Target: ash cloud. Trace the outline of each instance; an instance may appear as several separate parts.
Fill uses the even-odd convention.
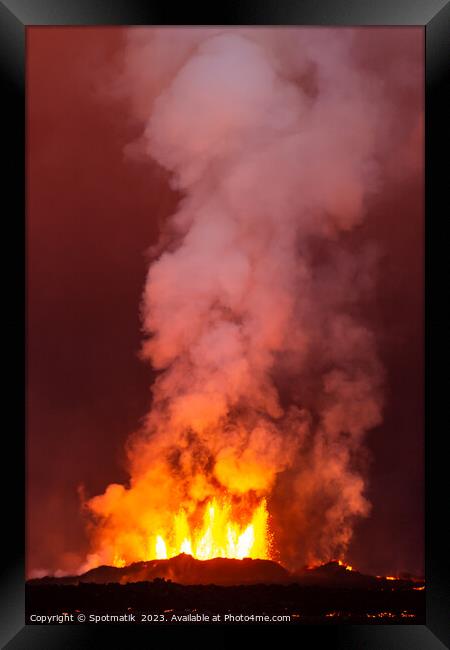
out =
[[[351,250],[348,238],[363,224],[369,200],[383,188],[378,162],[387,149],[386,130],[390,110],[378,77],[368,75],[355,62],[352,30],[137,29],[129,31],[124,74],[116,89],[129,93],[133,115],[143,122],[143,136],[127,148],[127,155],[149,156],[169,172],[172,185],[182,196],[177,210],[167,224],[149,267],[141,306],[144,337],[142,356],[160,372],[152,387],[152,405],[141,430],[128,442],[130,486],[114,484],[86,504],[95,520],[92,530],[93,551],[87,565],[112,562],[113,549],[131,561],[137,558],[137,541],[155,526],[167,526],[180,506],[192,513],[208,497],[225,493],[243,501],[266,496],[279,559],[291,566],[345,556],[355,521],[371,511],[365,494],[367,477],[366,434],[382,422],[384,372],[377,355],[375,335],[361,318],[358,306],[371,290],[376,276],[377,252],[369,246]]]

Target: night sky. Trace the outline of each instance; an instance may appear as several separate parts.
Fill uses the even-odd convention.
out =
[[[124,148],[140,134],[142,125],[132,118],[126,99],[111,92],[111,83],[121,64],[123,52],[123,30],[114,28],[31,28],[27,29],[28,138],[27,239],[28,314],[28,481],[28,569],[64,569],[83,560],[87,547],[79,498],[101,493],[109,482],[126,482],[123,445],[149,409],[152,369],[138,357],[141,343],[139,308],[148,260],[147,248],[156,242],[161,224],[175,209],[179,197],[169,188],[167,174],[149,160],[133,160],[124,155]],[[386,405],[383,424],[367,436],[371,456],[369,498],[374,506],[370,517],[358,523],[347,560],[356,568],[374,574],[423,573],[423,217],[423,148],[421,122],[423,113],[423,29],[360,29],[360,64],[381,72],[387,69],[386,88],[399,112],[397,128],[414,134],[396,147],[398,133],[393,131],[392,157],[385,169],[383,189],[370,204],[367,220],[354,237],[375,242],[380,255],[377,290],[361,309],[376,333],[379,352],[387,373]]]

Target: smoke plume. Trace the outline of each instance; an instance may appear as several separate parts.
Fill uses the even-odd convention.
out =
[[[193,515],[208,498],[223,495],[244,506],[266,497],[276,556],[289,567],[344,556],[357,518],[370,513],[366,495],[366,433],[381,423],[383,372],[377,357],[374,335],[360,317],[359,303],[372,289],[377,253],[368,246],[356,252],[348,246],[353,231],[362,225],[370,197],[380,189],[377,161],[384,143],[385,112],[382,86],[354,64],[352,31],[319,29],[264,30],[228,29],[136,29],[129,32],[124,73],[116,90],[128,92],[133,116],[144,123],[142,137],[127,148],[127,156],[149,156],[168,172],[172,187],[181,194],[178,208],[164,228],[149,268],[142,299],[143,356],[159,373],[152,387],[152,405],[141,428],[128,443],[130,485],[113,484],[86,504],[92,516],[92,552],[85,567],[112,562],[117,553],[128,562],[139,559],[140,542],[152,531],[169,525],[180,508]]]

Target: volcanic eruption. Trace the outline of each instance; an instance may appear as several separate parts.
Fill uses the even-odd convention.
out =
[[[378,190],[377,157],[382,146],[383,98],[381,88],[357,68],[352,57],[352,32],[323,30],[261,30],[225,28],[175,30],[143,29],[129,31],[123,85],[143,125],[142,136],[128,147],[127,155],[149,156],[165,170],[179,199],[177,210],[164,225],[158,246],[153,247],[141,305],[144,340],[141,356],[157,371],[149,413],[127,443],[129,483],[108,485],[103,493],[86,500],[91,550],[79,573],[103,565],[120,567],[137,562],[170,558],[183,553],[197,559],[230,558],[277,559],[290,569],[335,558],[344,559],[356,519],[369,513],[370,505],[366,497],[366,433],[381,423],[383,371],[377,355],[374,335],[360,314],[359,303],[373,287],[376,252],[370,247],[350,247],[352,232],[363,223],[369,196]]]

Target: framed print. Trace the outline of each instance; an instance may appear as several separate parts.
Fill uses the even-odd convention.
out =
[[[325,647],[419,649],[448,647],[448,584],[443,569],[448,539],[443,512],[446,488],[443,382],[435,380],[437,364],[444,365],[433,279],[444,277],[445,254],[435,253],[447,179],[438,155],[444,151],[444,75],[448,58],[449,7],[445,2],[330,2],[218,8],[217,13],[175,12],[142,3],[11,2],[0,4],[6,135],[4,147],[10,238],[18,246],[4,279],[20,317],[14,319],[13,371],[25,367],[15,417],[5,431],[7,477],[4,508],[6,546],[2,582],[2,648],[139,646],[170,641],[179,632],[226,642],[246,628]]]

